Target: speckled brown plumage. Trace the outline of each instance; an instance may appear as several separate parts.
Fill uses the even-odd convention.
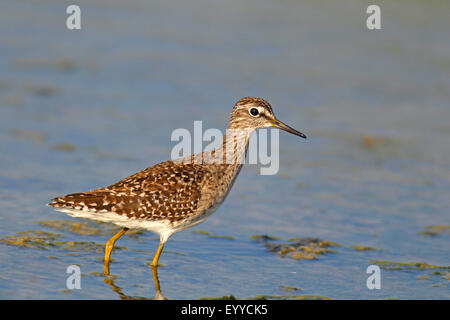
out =
[[[208,179],[209,171],[202,169],[202,165],[188,164],[177,164],[172,161],[167,161],[143,170],[110,186],[83,193],[75,193],[53,199],[51,206],[94,211],[100,213],[104,211],[112,212],[132,218],[154,220],[167,219],[172,222],[195,213],[201,197],[201,189],[204,179]]]
[[[75,193],[53,199],[49,205],[57,208],[61,207],[79,210],[89,210],[97,213],[112,212],[133,219],[154,220],[166,220],[172,223],[199,215],[213,205],[214,197],[204,196],[217,190],[221,194],[227,191],[227,181],[231,178],[232,172],[228,172],[236,166],[230,165],[202,165],[190,163],[176,163],[172,161],[166,161],[145,169],[110,186],[82,193]],[[212,192],[201,193],[205,187]],[[214,181],[221,181],[221,183],[214,183]]]

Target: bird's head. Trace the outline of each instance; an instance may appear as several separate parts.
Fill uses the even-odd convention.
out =
[[[251,97],[246,97],[239,100],[235,105],[232,111],[230,119],[229,129],[240,130],[254,130],[262,128],[273,127],[278,128],[306,139],[306,135],[296,130],[276,119],[271,106],[267,101],[261,98]]]

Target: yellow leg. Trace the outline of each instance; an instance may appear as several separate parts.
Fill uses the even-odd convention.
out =
[[[153,269],[154,268],[158,266],[158,261],[161,254],[163,250],[164,246],[165,243],[161,242],[160,243],[158,247],[157,251],[151,265]]]
[[[114,247],[115,242],[123,235],[128,231],[128,228],[123,228],[123,229],[107,241],[105,248],[105,252],[104,269],[104,273],[105,275],[109,275],[109,268],[110,258],[111,252]]]

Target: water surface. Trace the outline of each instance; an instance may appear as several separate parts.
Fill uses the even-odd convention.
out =
[[[82,31],[70,31],[65,28],[65,9],[71,2],[50,1],[11,1],[3,3],[0,18],[0,239],[0,299],[117,299],[127,297],[155,298],[155,287],[149,263],[159,243],[155,235],[145,232],[119,239],[111,264],[112,282],[103,277],[103,246],[112,233],[110,226],[91,224],[86,227],[100,230],[80,233],[68,227],[82,222],[44,206],[51,197],[109,185],[137,171],[170,157],[172,131],[177,128],[193,129],[193,120],[203,120],[203,128],[225,128],[233,104],[243,96],[262,96],[271,102],[278,117],[308,135],[307,141],[280,132],[280,172],[274,176],[261,176],[257,166],[245,166],[223,206],[208,220],[193,229],[174,235],[167,243],[159,271],[162,294],[171,300],[231,296],[238,298],[294,298],[316,296],[338,299],[449,299],[449,232],[450,150],[450,7],[447,1],[382,1],[382,30],[370,31],[365,28],[365,1],[196,1],[188,3],[124,1],[79,1],[82,11]],[[281,244],[292,238],[316,238],[341,244],[315,259],[297,260],[269,251],[254,235],[278,237]],[[67,266],[78,264],[82,273],[81,290],[66,290]],[[381,267],[381,290],[366,289],[366,268],[374,263]],[[43,248],[32,246],[25,236],[38,238]],[[445,226],[436,234],[426,233],[428,226]],[[421,261],[428,265],[402,265]],[[360,245],[374,250],[357,250]]]

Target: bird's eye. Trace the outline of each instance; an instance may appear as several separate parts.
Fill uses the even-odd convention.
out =
[[[256,117],[257,115],[258,117],[259,112],[257,108],[251,108],[249,111],[249,112],[251,115]]]

